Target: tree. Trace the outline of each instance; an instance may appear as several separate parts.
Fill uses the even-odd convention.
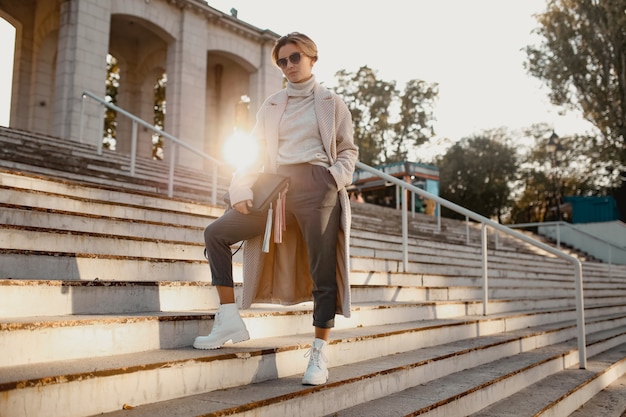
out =
[[[603,185],[601,179],[607,177],[606,173],[591,162],[590,151],[593,142],[592,138],[581,135],[559,138],[560,145],[557,153],[552,155],[547,146],[549,138],[553,133],[546,124],[538,124],[526,129],[525,137],[531,138],[534,142],[530,150],[524,157],[519,166],[519,180],[517,184],[519,192],[510,214],[509,223],[516,223],[540,222],[550,220],[556,220],[556,203],[563,205],[563,197],[577,195],[599,195],[606,189],[607,181]],[[563,221],[568,219],[566,213],[561,211]]]
[[[600,132],[601,138],[589,141],[584,146],[591,145],[594,164],[615,167],[613,178],[615,184],[618,171],[626,168],[626,0],[550,0],[545,12],[537,16],[540,27],[535,31],[542,40],[540,46],[526,46],[527,59],[525,66],[531,75],[543,81],[550,89],[549,97],[553,104],[581,111],[585,119],[592,123]]]
[[[404,160],[411,148],[427,141],[434,133],[432,125],[433,121],[433,106],[438,94],[437,85],[418,80],[412,80],[407,83],[403,94],[397,89],[395,81],[389,82],[379,79],[373,70],[364,65],[355,73],[349,73],[344,70],[337,72],[338,86],[334,89],[344,100],[351,111],[355,133],[355,140],[359,148],[359,157],[362,162],[372,165]]]
[[[409,149],[423,144],[433,137],[435,133],[433,125],[434,121],[433,111],[434,103],[438,96],[438,86],[421,80],[411,80],[406,84],[404,92],[400,98],[400,103],[399,120],[394,126],[393,154],[385,156],[389,159],[399,161],[406,160]]]
[[[335,90],[343,98],[351,112],[353,121],[355,142],[359,147],[359,159],[366,164],[380,164],[385,136],[389,130],[388,109],[396,92],[395,83],[382,81],[377,78],[375,73],[365,65],[359,69],[354,75],[343,70],[337,72],[338,86]]]
[[[438,164],[440,171],[440,193],[441,197],[489,218],[496,217],[502,223],[503,214],[511,204],[512,181],[515,180],[518,167],[515,149],[506,143],[510,142],[506,131],[501,129],[486,131],[469,138],[465,138],[455,144],[439,159]],[[463,216],[449,210],[444,210],[445,216],[458,218]]]

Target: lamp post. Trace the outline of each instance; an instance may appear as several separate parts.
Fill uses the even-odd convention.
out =
[[[556,205],[557,221],[561,221],[560,200],[560,185],[558,177],[558,152],[563,151],[563,146],[561,145],[559,136],[553,131],[548,141],[547,146],[547,150],[551,155],[551,160],[553,171],[554,193],[554,198]]]

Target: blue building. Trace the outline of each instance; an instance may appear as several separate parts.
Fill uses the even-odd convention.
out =
[[[389,207],[400,208],[400,198],[401,187],[364,171],[356,169],[353,178],[353,184],[349,190],[354,196],[360,196],[366,202]],[[381,165],[374,167],[387,174],[409,183],[434,195],[439,196],[439,169],[435,166],[409,161],[402,161]],[[418,195],[411,192],[413,205],[408,209],[432,215],[436,214],[434,201],[424,199]]]
[[[585,223],[604,222],[618,220],[620,217],[616,201],[612,196],[566,196],[563,200],[571,205],[572,219],[572,223],[576,224]]]

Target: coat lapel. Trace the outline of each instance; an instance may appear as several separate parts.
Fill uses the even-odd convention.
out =
[[[330,163],[333,164],[336,156],[334,150],[331,145],[333,143],[334,129],[335,129],[334,122],[335,103],[330,92],[318,84],[315,91],[315,109],[318,121],[318,125],[323,145],[326,151],[327,155],[331,158]]]

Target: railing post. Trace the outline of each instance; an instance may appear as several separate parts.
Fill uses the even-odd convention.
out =
[[[172,143],[171,142],[170,162],[169,166],[168,185],[168,197],[173,197],[173,191],[174,187],[173,183],[174,179],[174,167],[176,159],[176,155],[178,146],[176,144]]]
[[[486,224],[482,222],[481,231],[481,241],[482,263],[482,273],[483,295],[483,315],[486,316],[488,315],[488,304],[489,300],[488,291],[488,256],[487,233]]]
[[[85,97],[84,93],[81,97],[81,109],[80,116],[79,137],[79,143],[84,143],[83,141],[84,121],[84,113],[85,101]]]
[[[440,232],[441,230],[441,207],[439,203],[437,201],[435,208],[435,209],[437,213],[437,231]]]
[[[104,117],[101,119],[100,123],[99,136],[96,141],[97,147],[97,151],[98,155],[102,155],[103,151],[104,126]],[[106,107],[105,106],[101,104],[100,107],[102,110],[104,115],[106,111]]]
[[[500,249],[499,238],[499,233],[498,231],[494,229],[494,239],[496,251]]]
[[[465,217],[466,227],[466,245],[470,246],[470,234],[469,221],[469,217],[467,216]]]
[[[579,260],[575,266],[575,276],[576,298],[576,305],[578,338],[579,362],[579,369],[586,369],[587,360],[586,347],[585,320],[582,275],[582,265]]]
[[[556,223],[556,232],[557,248],[560,249],[560,221]]]
[[[402,235],[403,257],[403,272],[408,272],[408,211],[406,199],[407,190],[402,189],[402,208]]]
[[[217,205],[217,198],[218,172],[218,168],[216,164],[213,164],[212,183],[212,193],[211,200],[213,205]]]
[[[400,209],[401,204],[402,200],[402,196],[401,195],[404,191],[404,189],[400,186],[397,183],[395,186],[395,193],[396,199],[395,197],[396,203],[396,209]]]
[[[132,129],[131,152],[131,162],[130,169],[131,177],[135,175],[136,160],[137,148],[137,123],[133,119],[132,124]]]
[[[613,267],[612,260],[612,249],[613,245],[609,242],[607,242],[608,250],[608,254],[609,272],[609,278],[612,278]]]

